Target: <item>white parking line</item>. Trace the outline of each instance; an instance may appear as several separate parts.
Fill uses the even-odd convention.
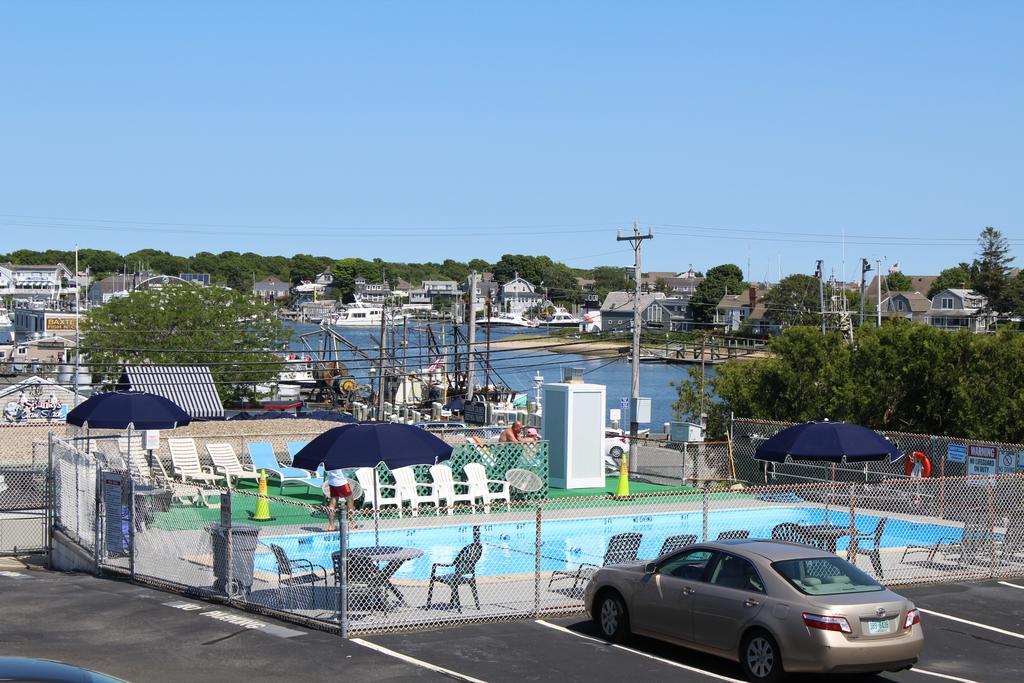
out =
[[[663,658],[635,649],[612,643],[602,639],[585,635],[562,626],[541,620],[535,620],[537,624],[560,631],[613,648],[622,650],[678,668],[700,674],[719,680],[735,683],[744,683],[743,681],[679,663],[675,661]]]
[[[940,678],[948,680],[957,681],[963,683],[979,683],[973,680],[936,672],[928,671],[915,667],[909,670],[912,672]]]
[[[998,581],[999,584],[1006,586],[1024,590],[1024,586],[1007,582],[1005,581]]]
[[[1024,640],[1024,634],[1017,633],[980,623],[918,607],[922,613],[966,624],[1020,639]]]
[[[363,646],[375,651],[398,659],[456,679],[473,683],[487,683],[486,681],[453,671],[409,656],[373,643],[360,639],[356,638],[349,641]]]

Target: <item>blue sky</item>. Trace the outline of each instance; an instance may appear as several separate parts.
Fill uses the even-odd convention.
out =
[[[1024,254],[1022,172],[1024,2],[882,2],[515,2],[178,2],[3,3],[0,9],[0,225],[7,227],[4,249],[88,246],[126,251],[149,246],[183,254],[230,249],[271,254],[310,253],[398,260],[497,259],[503,252],[542,254],[578,267],[631,262],[631,251],[614,241],[616,227],[653,226],[656,236],[645,251],[645,270],[703,269],[730,260],[757,278],[813,270],[816,258],[842,275],[844,233],[846,274],[853,279],[860,256],[900,263],[906,273],[924,274],[972,257],[981,227],[997,226]]]

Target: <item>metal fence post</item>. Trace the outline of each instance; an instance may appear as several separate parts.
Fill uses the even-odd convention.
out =
[[[135,582],[136,526],[136,517],[137,513],[136,508],[135,483],[130,471],[127,474],[129,493],[129,572],[131,581]],[[122,487],[124,486],[124,482],[122,482]]]
[[[56,504],[55,481],[53,462],[53,433],[49,431],[47,447],[47,471],[45,501],[44,499],[46,526],[44,530],[47,565],[49,569],[53,569],[52,556],[53,558],[52,545],[53,527],[55,523]]]
[[[990,478],[988,482],[988,517],[987,532],[990,549],[990,577],[994,578],[996,574],[996,559],[995,536],[994,530],[995,526],[994,511],[994,489],[997,483],[997,478]]]
[[[708,538],[709,504],[709,494],[710,482],[704,482],[702,494],[702,542],[707,542]]]
[[[535,565],[534,570],[534,615],[539,617],[540,611],[541,570],[542,526],[542,502],[538,501],[536,504],[535,519],[535,556],[534,561]]]
[[[855,564],[857,557],[857,534],[855,520],[856,513],[855,506],[855,496],[853,483],[849,489],[849,516],[850,520],[849,525],[850,542],[848,546],[847,557],[847,561]]]
[[[344,503],[338,506],[339,530],[339,545],[337,605],[339,624],[339,635],[343,638],[349,638],[347,574],[347,550],[348,516],[347,504]]]
[[[95,572],[96,576],[101,576],[101,556],[102,522],[101,516],[102,506],[102,490],[101,486],[102,478],[101,469],[97,463],[95,470],[94,503],[94,556]]]

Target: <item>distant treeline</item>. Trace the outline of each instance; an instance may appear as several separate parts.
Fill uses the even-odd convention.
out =
[[[386,277],[393,288],[401,279],[416,285],[425,280],[454,280],[463,283],[471,271],[492,272],[497,281],[506,282],[518,274],[539,288],[543,285],[552,301],[577,302],[582,299],[582,290],[577,281],[578,277],[599,277],[609,272],[624,282],[623,267],[599,267],[593,271],[574,269],[543,256],[506,254],[495,264],[478,258],[463,262],[447,259],[442,262],[408,263],[387,262],[381,259],[337,258],[304,254],[290,256],[266,256],[250,252],[227,251],[219,253],[203,252],[187,257],[153,249],[145,249],[123,254],[108,250],[80,249],[78,256],[79,268],[82,272],[88,267],[92,276],[100,277],[124,270],[147,270],[158,274],[209,273],[213,282],[244,291],[251,289],[254,277],[258,280],[271,276],[294,285],[329,269],[335,277],[335,295],[351,299],[353,279],[360,276],[374,283]],[[21,249],[0,256],[0,262],[19,264],[51,264],[60,262],[74,269],[75,252],[63,250],[40,251]]]

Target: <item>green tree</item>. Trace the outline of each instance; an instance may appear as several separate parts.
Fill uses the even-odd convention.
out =
[[[821,317],[820,284],[817,278],[804,274],[794,274],[784,278],[765,295],[766,318],[772,322],[785,327],[805,325],[813,326],[820,325]]]
[[[286,329],[275,317],[272,307],[256,301],[249,295],[217,287],[181,284],[132,292],[128,297],[114,299],[101,307],[92,309],[83,321],[82,351],[84,360],[91,365],[95,376],[107,385],[116,382],[122,365],[141,363],[181,365],[186,364],[210,365],[221,398],[226,400],[251,397],[255,384],[273,379],[280,368],[279,360],[272,350],[281,346],[287,339]]]
[[[971,280],[970,267],[967,263],[962,263],[957,266],[945,269],[940,272],[939,276],[935,278],[927,293],[927,297],[931,299],[939,292],[945,289],[954,288],[971,288]]]
[[[746,290],[747,286],[743,279],[743,273],[739,266],[732,264],[723,264],[709,269],[705,278],[697,287],[690,300],[688,308],[690,316],[696,323],[701,324],[711,323],[714,319],[717,306],[726,293],[736,294]]]
[[[988,299],[988,310],[1004,313],[1009,310],[1004,297],[1004,291],[1008,283],[1009,265],[1013,259],[1009,256],[1009,242],[1000,231],[989,226],[983,229],[979,236],[979,255],[972,263],[971,270],[973,288]]]
[[[891,273],[885,277],[885,287],[887,287],[890,292],[905,291],[909,291],[913,285],[911,279],[907,276],[900,272],[896,271]]]

